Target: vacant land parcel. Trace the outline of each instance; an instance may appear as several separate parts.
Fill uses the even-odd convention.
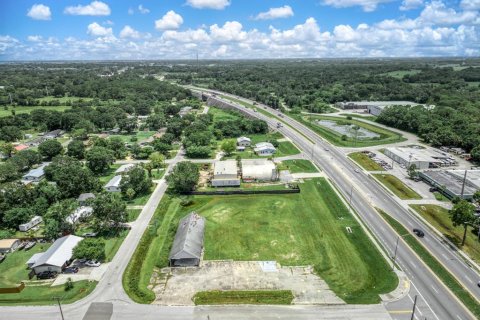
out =
[[[142,242],[151,242],[143,250],[137,251],[133,258],[125,277],[136,276],[139,288],[131,288],[132,284],[128,278],[124,278],[126,289],[135,300],[142,302],[152,302],[152,294],[146,289],[154,267],[163,267],[167,265],[168,255],[179,219],[194,210],[207,219],[204,260],[226,259],[243,260],[275,260],[283,265],[312,265],[319,275],[339,297],[348,303],[375,303],[379,301],[379,294],[388,292],[396,288],[397,278],[390,270],[386,262],[368,238],[361,227],[343,204],[325,179],[311,179],[302,184],[300,194],[244,196],[196,196],[189,199],[165,198],[160,205],[150,229],[146,233]]]

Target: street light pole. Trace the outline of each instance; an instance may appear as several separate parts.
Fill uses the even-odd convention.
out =
[[[53,299],[57,300],[57,301],[59,308],[62,320],[64,320],[64,317],[60,301],[60,297],[54,297]]]
[[[411,319],[409,320],[413,320],[414,319],[416,306],[417,300],[417,295],[415,295],[413,307],[412,312]]]

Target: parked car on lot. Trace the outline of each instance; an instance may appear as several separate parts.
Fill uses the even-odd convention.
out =
[[[38,274],[37,275],[37,279],[52,279],[56,277],[57,275],[57,273],[53,271],[44,271]]]
[[[425,235],[423,231],[419,229],[415,228],[414,227],[413,231],[418,237],[423,238]]]
[[[97,235],[97,233],[93,232],[89,232],[87,233],[83,233],[82,236],[85,237],[96,237]]]
[[[98,267],[102,264],[101,263],[95,260],[90,260],[86,262],[85,265],[91,267]]]
[[[74,267],[69,267],[64,269],[63,273],[77,273],[79,270],[79,268],[77,267],[72,266]]]

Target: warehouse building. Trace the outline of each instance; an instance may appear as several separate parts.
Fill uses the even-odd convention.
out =
[[[217,161],[214,163],[213,176],[211,183],[212,186],[217,187],[235,186],[240,186],[240,180],[238,176],[237,160],[226,160],[224,161]]]
[[[278,171],[274,162],[266,159],[246,159],[241,161],[242,169],[242,179],[247,182],[258,181],[274,181],[278,179]]]
[[[419,172],[420,177],[429,184],[436,188],[446,196],[451,199],[457,197],[465,199],[472,199],[474,193],[478,190],[480,190],[480,170],[431,170],[429,171]]]
[[[393,147],[385,148],[384,154],[398,163],[408,168],[411,164],[415,164],[417,169],[423,169],[436,168],[456,165],[457,163],[455,159],[447,153],[431,148],[425,148],[418,146],[413,146],[409,147]]]
[[[172,267],[188,267],[199,266],[202,254],[204,237],[205,219],[195,212],[192,212],[181,220],[179,224],[169,257],[169,265]]]
[[[365,109],[371,114],[377,116],[382,112],[384,108],[392,106],[413,106],[422,105],[417,103],[409,101],[352,101],[348,102],[337,102],[335,105],[336,107],[347,110],[348,109]]]

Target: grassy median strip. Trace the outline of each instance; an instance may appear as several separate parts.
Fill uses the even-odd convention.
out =
[[[480,319],[480,305],[477,301],[455,278],[436,258],[432,256],[428,250],[411,234],[403,237],[405,241],[425,263],[457,297],[476,317]],[[401,224],[399,222],[383,211],[378,209],[379,212],[384,218],[398,234],[407,234],[408,230]]]
[[[216,305],[235,304],[278,305],[290,305],[294,297],[290,290],[258,290],[256,291],[205,291],[196,293],[193,299],[195,305]]]
[[[478,239],[478,236],[472,227],[468,227],[465,244],[462,248],[461,246],[464,230],[463,226],[454,227],[449,215],[448,210],[440,206],[429,204],[421,204],[417,205],[409,205],[447,238],[463,251],[469,255],[472,259],[478,263],[480,260],[480,247]]]
[[[404,200],[419,199],[423,199],[420,195],[410,188],[404,184],[401,180],[394,176],[389,174],[374,174],[372,175],[391,191],[401,199]]]
[[[360,152],[353,152],[355,153],[350,153],[348,156],[363,168],[368,171],[384,171],[384,169],[379,164],[374,161],[364,153]]]

